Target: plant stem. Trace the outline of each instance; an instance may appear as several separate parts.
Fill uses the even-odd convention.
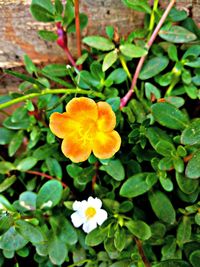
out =
[[[152,33],[155,23],[155,14],[157,11],[159,0],[154,0],[153,7],[153,9],[151,13],[149,27],[149,38],[147,39],[150,39]]]
[[[78,69],[78,67],[76,65],[75,61],[72,56],[70,52],[68,47],[67,36],[66,32],[60,22],[59,22],[57,23],[56,24],[57,28],[57,32],[58,36],[57,43],[65,52],[67,56],[68,59],[72,65],[73,66]]]
[[[133,92],[134,92],[134,88],[137,82],[138,77],[141,70],[144,62],[146,58],[146,56],[142,56],[144,57],[141,57],[136,68],[136,70],[133,77],[131,87],[129,91],[127,93],[121,100],[120,108],[123,108],[127,103],[132,96]],[[165,11],[162,16],[154,31],[146,45],[148,50],[149,50],[153,43],[156,38],[159,31],[168,15],[170,11],[174,5],[176,1],[177,0],[171,0]]]
[[[125,60],[123,56],[120,55],[119,58],[123,68],[127,75],[130,80],[131,82],[132,80],[132,78],[130,72],[128,68]]]
[[[59,179],[46,174],[47,173],[44,173],[36,171],[26,171],[26,173],[27,173],[39,176],[44,177],[50,180],[58,180],[62,184],[64,188],[65,188],[69,187]]]
[[[92,95],[98,97],[102,99],[105,99],[104,95],[102,93],[93,91],[91,90],[86,90],[78,88],[66,89],[67,88],[55,89],[47,89],[49,88],[45,89],[39,93],[33,93],[19,97],[4,103],[0,104],[0,110],[8,107],[14,104],[22,102],[28,99],[31,99],[42,95],[53,94],[64,94],[68,95],[71,94],[75,94]]]
[[[76,39],[77,45],[78,58],[79,57],[81,56],[81,37],[80,24],[79,9],[79,0],[75,0],[74,2],[75,10],[75,19],[76,31],[76,35],[77,41]]]
[[[145,266],[146,267],[151,267],[151,265],[145,255],[142,245],[141,241],[137,238],[136,237],[134,238],[138,249],[138,251],[140,255]]]

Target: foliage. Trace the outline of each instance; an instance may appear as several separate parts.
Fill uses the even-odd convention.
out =
[[[49,41],[57,41],[58,45],[66,52],[72,66],[59,64],[51,64],[41,68],[37,67],[26,54],[24,58],[27,74],[22,74],[7,70],[6,72],[23,80],[18,91],[0,99],[0,110],[19,102],[25,103],[5,119],[0,129],[0,143],[1,147],[0,168],[0,266],[25,266],[34,260],[36,266],[130,267],[166,267],[170,266],[183,267],[198,267],[200,260],[200,215],[199,188],[200,166],[200,119],[199,115],[200,81],[200,31],[187,12],[173,7],[158,34],[155,42],[151,47],[147,45],[164,12],[155,0],[152,8],[147,1],[122,1],[129,8],[145,13],[144,29],[132,31],[127,37],[120,36],[111,25],[106,28],[107,36],[87,36],[82,39],[85,49],[76,62],[72,58],[66,42],[68,34],[79,31],[75,24],[74,5],[77,1],[68,0],[64,5],[58,0],[53,4],[48,0],[32,0],[30,11],[36,20],[56,24],[58,33],[41,30],[38,36]],[[122,146],[112,159],[98,159],[92,154],[87,161],[80,163],[73,163],[61,153],[60,142],[49,129],[49,116],[55,112],[64,113],[66,104],[75,97],[84,95],[96,102],[105,101],[111,106],[116,116],[116,129],[121,136]],[[102,224],[88,234],[74,227],[70,219],[73,212],[73,202],[87,199],[91,195],[102,200],[104,209],[108,214],[108,219]],[[134,94],[127,104],[122,101],[129,88],[140,57],[146,58],[134,89]],[[87,25],[87,15],[80,14],[80,29]]]

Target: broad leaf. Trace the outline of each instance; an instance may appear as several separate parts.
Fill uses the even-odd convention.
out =
[[[119,48],[123,55],[127,56],[131,58],[139,58],[148,54],[147,50],[141,47],[131,44],[123,44],[125,45],[120,45],[120,47]]]
[[[107,51],[111,50],[115,48],[115,46],[113,42],[103,37],[99,36],[89,36],[84,38],[83,39],[83,43],[87,44],[87,45],[92,47],[98,49],[98,50]]]

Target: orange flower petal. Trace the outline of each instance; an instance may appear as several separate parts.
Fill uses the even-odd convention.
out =
[[[61,149],[62,149],[63,154],[67,157],[72,161],[76,163],[85,161],[86,160],[87,160],[90,155],[92,150],[91,147],[90,143],[84,142],[81,141],[80,136],[74,136],[70,135],[65,137],[62,143]]]
[[[100,132],[96,133],[96,134],[93,141],[93,152],[96,157],[102,159],[106,159],[110,158],[119,150],[121,143],[121,138],[119,134],[115,131],[110,131],[112,132]]]
[[[68,115],[72,118],[78,121],[86,121],[86,123],[88,119],[96,121],[98,117],[98,109],[96,104],[95,101],[89,98],[83,97],[78,97],[80,98],[75,98],[70,101],[66,106],[66,110]]]
[[[110,105],[108,103],[104,102],[99,102],[97,103],[98,109],[98,122],[97,120],[98,129],[105,132],[112,131],[114,128],[116,124],[116,118],[115,114],[112,109]]]
[[[62,114],[55,112],[50,117],[50,126],[49,124],[50,129],[56,136],[60,138],[64,138],[66,134],[67,133],[73,131],[74,131],[75,128],[77,128],[77,122],[73,120],[68,116],[66,112]]]

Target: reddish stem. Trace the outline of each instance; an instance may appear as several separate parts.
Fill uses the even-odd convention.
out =
[[[57,28],[57,32],[58,36],[57,43],[65,52],[67,56],[68,59],[72,65],[73,66],[78,69],[77,65],[76,65],[75,61],[72,56],[69,50],[68,45],[66,32],[60,22],[56,23]]]
[[[98,172],[99,164],[97,161],[94,165],[95,171],[95,173],[92,179],[92,189],[94,192],[94,189],[98,175]]]
[[[58,180],[62,184],[64,188],[65,188],[69,187],[64,183],[62,182],[57,178],[53,177],[44,173],[36,171],[26,171],[26,173],[33,174],[39,176],[44,177],[50,180]]]
[[[142,56],[144,57],[141,57],[136,68],[136,70],[133,77],[132,82],[130,89],[127,93],[121,100],[120,108],[123,108],[127,103],[132,96],[133,92],[134,92],[134,88],[136,85],[138,77],[144,62],[146,58],[146,56]],[[147,44],[147,49],[149,50],[157,36],[159,31],[168,15],[170,11],[174,5],[176,1],[177,0],[171,0],[171,1],[163,14],[160,20],[150,38]]]
[[[80,24],[79,9],[79,0],[75,0],[74,4],[75,6],[75,17],[76,33],[76,37],[77,47],[78,57],[80,57],[82,53],[81,52],[81,35]]]
[[[134,237],[138,250],[138,251],[140,255],[145,266],[146,267],[151,267],[151,265],[145,255],[142,245],[141,241],[135,237],[135,239]]]

